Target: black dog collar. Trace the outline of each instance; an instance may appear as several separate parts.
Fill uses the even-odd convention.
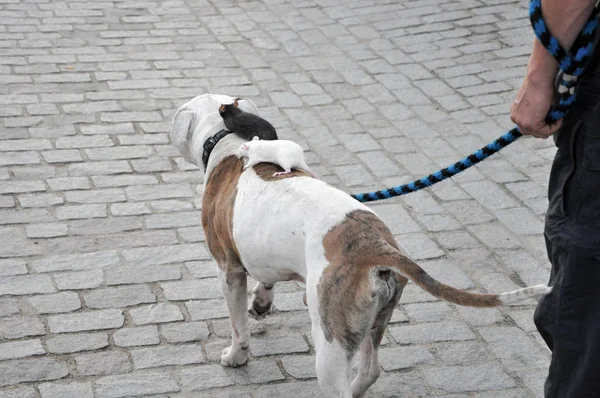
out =
[[[219,141],[226,136],[233,132],[225,129],[223,129],[219,131],[213,136],[208,138],[204,143],[203,147],[202,162],[206,172],[209,157],[212,151]]]

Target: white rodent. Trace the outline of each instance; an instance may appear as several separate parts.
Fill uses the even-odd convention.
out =
[[[248,162],[244,165],[244,170],[257,164],[263,162],[271,163],[279,165],[285,171],[273,173],[273,176],[283,175],[291,173],[291,169],[298,169],[306,172],[314,178],[318,178],[306,164],[304,158],[304,153],[302,147],[294,142],[287,140],[260,140],[256,136],[252,140],[240,145],[240,154],[245,157],[248,157]]]

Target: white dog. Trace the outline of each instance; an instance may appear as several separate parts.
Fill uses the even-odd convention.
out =
[[[272,175],[280,169],[275,164],[261,163],[245,170],[238,150],[244,140],[226,131],[218,110],[221,104],[232,103],[236,98],[222,95],[203,94],[181,106],[174,118],[172,128],[172,141],[186,160],[205,167],[204,191],[201,216],[208,246],[218,265],[218,275],[230,315],[232,331],[232,345],[224,349],[221,359],[222,366],[240,367],[247,362],[249,349],[248,311],[256,316],[268,312],[273,297],[272,288],[276,282],[294,280],[305,282],[307,303],[312,323],[312,336],[316,352],[316,370],[320,386],[326,396],[340,398],[362,397],[379,376],[378,348],[386,327],[408,279],[438,298],[461,305],[480,307],[493,307],[548,293],[551,288],[541,285],[495,295],[474,294],[445,285],[435,280],[414,262],[401,253],[389,229],[374,212],[345,193],[300,171],[278,176]],[[247,312],[246,273],[260,282],[255,286],[250,307]],[[351,360],[360,348],[358,375],[351,383]],[[238,100],[241,110],[258,114],[256,106],[250,100]]]

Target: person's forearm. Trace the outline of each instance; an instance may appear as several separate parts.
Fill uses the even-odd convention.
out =
[[[596,0],[542,0],[542,14],[548,28],[553,35],[568,52],[589,17],[596,3]],[[528,66],[527,73],[529,79],[535,84],[553,84],[555,76],[558,70],[558,64],[551,55],[536,38],[534,42],[532,51]]]

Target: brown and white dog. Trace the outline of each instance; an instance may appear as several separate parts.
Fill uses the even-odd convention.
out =
[[[436,297],[456,304],[477,307],[493,307],[548,293],[551,288],[541,285],[496,295],[471,293],[437,282],[415,263],[401,253],[389,229],[374,212],[345,193],[301,171],[279,176],[272,176],[279,169],[276,165],[261,163],[245,170],[238,149],[244,140],[232,133],[219,141],[210,155],[206,168],[201,216],[208,246],[218,265],[218,276],[228,307],[232,330],[232,345],[224,349],[221,358],[222,366],[240,367],[247,362],[249,350],[248,312],[255,315],[267,312],[273,298],[272,287],[276,282],[294,280],[305,282],[307,303],[312,323],[312,336],[316,352],[316,370],[320,386],[327,397],[360,398],[379,376],[378,348],[384,332],[408,279]],[[218,111],[220,105],[234,102],[234,97],[205,93],[184,104],[175,115],[172,126],[172,141],[186,160],[200,166],[204,142],[225,127]],[[247,312],[247,273],[260,282],[255,286],[250,307]],[[360,348],[360,360],[357,375],[351,383],[351,360]],[[258,114],[256,106],[249,100],[238,100],[241,110]]]

